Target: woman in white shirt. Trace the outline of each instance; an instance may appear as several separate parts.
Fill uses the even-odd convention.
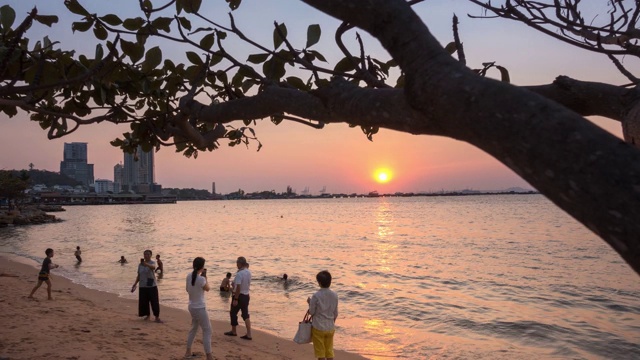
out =
[[[213,360],[211,342],[211,338],[212,332],[211,325],[206,308],[204,292],[211,290],[206,278],[205,259],[201,257],[198,257],[193,260],[193,271],[186,277],[186,290],[189,295],[189,302],[188,309],[192,318],[192,326],[187,339],[187,346],[185,358],[196,357],[191,350],[192,345],[195,339],[198,327],[202,328],[203,336],[203,343],[207,360]]]

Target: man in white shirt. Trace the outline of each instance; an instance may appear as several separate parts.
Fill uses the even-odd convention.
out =
[[[245,323],[247,334],[241,337],[241,339],[248,340],[252,340],[251,329],[251,325],[248,307],[250,298],[249,294],[251,279],[251,272],[248,270],[249,266],[245,257],[238,257],[236,264],[239,271],[237,273],[234,282],[233,296],[230,311],[230,317],[232,329],[224,334],[228,336],[237,336],[236,328],[238,324],[238,312],[241,312],[241,315]]]

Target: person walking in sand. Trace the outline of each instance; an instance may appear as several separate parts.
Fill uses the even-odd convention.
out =
[[[220,285],[219,290],[223,292],[227,292],[231,290],[231,283],[230,279],[232,275],[229,271],[226,275],[225,279],[224,277]]]
[[[188,310],[191,315],[191,328],[188,334],[185,358],[192,358],[197,356],[191,350],[199,326],[202,330],[203,336],[203,344],[207,360],[213,360],[211,341],[212,332],[211,325],[206,308],[205,297],[204,292],[211,290],[206,278],[205,259],[201,257],[198,257],[193,260],[193,271],[186,276],[186,290],[189,296]]]
[[[245,257],[238,257],[236,264],[239,271],[237,273],[234,280],[234,286],[233,297],[230,310],[230,317],[232,329],[224,334],[228,336],[237,336],[238,312],[241,311],[241,315],[245,323],[247,334],[241,337],[241,339],[248,340],[252,340],[251,327],[251,323],[248,309],[250,297],[249,295],[251,279],[251,274],[248,269],[249,265]]]
[[[37,285],[33,288],[28,298],[32,299],[34,294],[42,284],[43,282],[47,284],[47,288],[48,300],[52,300],[52,286],[50,278],[50,270],[59,267],[59,265],[53,264],[51,259],[54,255],[54,250],[48,247],[45,251],[46,257],[43,261],[40,272],[39,271]]]
[[[136,286],[139,282],[139,299],[138,316],[143,318],[147,321],[150,317],[150,306],[155,318],[155,322],[162,323],[159,317],[160,310],[159,305],[159,297],[156,279],[154,273],[156,266],[155,262],[151,260],[152,252],[151,250],[145,250],[138,266],[138,273],[135,281],[131,289],[131,293],[136,290]]]
[[[163,274],[163,263],[160,259],[160,255],[158,254],[156,255],[157,269],[156,267],[155,272],[159,272],[162,276]]]
[[[309,306],[309,313],[313,316],[312,327],[312,339],[315,357],[319,360],[330,360],[334,359],[333,341],[335,330],[335,321],[338,316],[338,297],[336,293],[329,289],[332,280],[332,276],[328,271],[324,270],[319,272],[315,277],[321,289],[311,297],[307,299]]]
[[[77,246],[75,251],[74,254],[78,262],[78,263],[82,262],[80,246]]]

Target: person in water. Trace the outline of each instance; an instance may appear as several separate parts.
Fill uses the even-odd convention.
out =
[[[80,246],[77,246],[76,251],[75,250],[74,254],[76,258],[79,263],[82,262]]]
[[[220,285],[220,291],[227,292],[231,290],[231,282],[230,280],[232,275],[229,271],[226,275],[225,279],[224,277]]]
[[[159,272],[162,276],[163,274],[163,263],[160,259],[160,255],[158,253],[156,256],[156,260],[157,266],[155,270],[155,272]]]
[[[120,256],[122,257],[117,261],[122,264],[123,264],[128,262],[126,258],[124,256]]]

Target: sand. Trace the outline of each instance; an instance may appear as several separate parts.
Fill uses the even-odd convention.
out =
[[[52,269],[53,300],[47,300],[46,283],[37,291],[33,299],[26,298],[37,281],[38,268],[0,256],[0,360],[29,359],[63,359],[67,360],[94,359],[182,359],[185,352],[187,334],[190,327],[190,316],[187,311],[161,306],[162,324],[137,318],[137,300],[120,298],[116,295],[85,288],[55,274]],[[249,341],[222,335],[231,328],[227,322],[212,321],[213,330],[212,343],[214,359],[259,359],[263,360],[304,359],[314,359],[313,350],[311,344],[299,345],[288,339],[279,338],[256,329],[252,330],[253,340]],[[205,359],[200,330],[192,349],[201,359]],[[336,359],[351,360],[363,360],[362,356],[336,350]],[[245,334],[244,326],[238,326],[238,334]]]

